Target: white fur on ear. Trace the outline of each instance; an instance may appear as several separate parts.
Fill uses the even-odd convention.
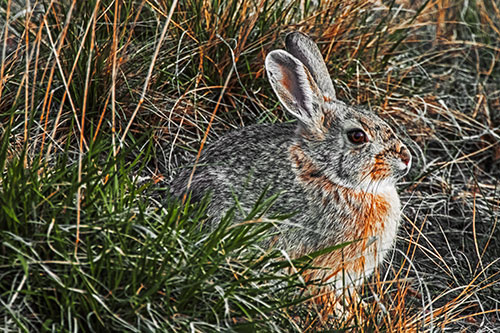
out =
[[[320,131],[324,117],[322,105],[324,103],[323,96],[306,66],[288,52],[281,50],[276,50],[269,53],[265,62],[268,77],[272,87],[280,101],[287,110],[304,124],[309,131],[314,132]]]

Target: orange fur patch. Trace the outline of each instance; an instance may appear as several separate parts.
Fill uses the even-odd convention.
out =
[[[386,162],[386,161],[379,156],[375,156],[375,162],[372,169],[368,171],[368,176],[374,181],[383,180],[381,179],[387,178],[390,174],[390,167]]]
[[[306,273],[308,279],[321,279],[326,281],[344,271],[348,274],[353,273],[359,276],[364,272],[365,260],[365,255],[377,255],[376,242],[370,246],[375,247],[373,253],[367,250],[371,238],[381,234],[384,227],[385,220],[389,213],[390,205],[387,198],[383,195],[357,191],[334,183],[324,175],[320,171],[306,155],[299,145],[295,145],[290,148],[291,159],[294,163],[298,173],[298,178],[307,186],[314,190],[321,191],[321,202],[325,207],[329,204],[343,206],[348,216],[352,216],[350,220],[345,223],[346,231],[339,243],[355,241],[341,249],[319,257],[314,260],[313,265],[330,268],[327,274],[320,275],[318,270]],[[299,255],[305,255],[310,249],[304,248]],[[323,244],[326,246],[335,244]]]

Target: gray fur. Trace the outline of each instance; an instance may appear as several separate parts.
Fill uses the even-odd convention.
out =
[[[390,246],[395,236],[395,232],[385,232],[387,228],[397,228],[399,221],[399,201],[395,189],[396,180],[407,173],[410,166],[410,157],[408,151],[385,122],[369,111],[348,106],[330,96],[323,98],[322,93],[332,94],[333,87],[318,49],[311,50],[312,41],[302,34],[287,36],[287,45],[295,55],[282,51],[272,51],[265,60],[271,83],[279,97],[286,109],[301,121],[297,124],[253,125],[230,133],[212,144],[202,153],[189,189],[196,200],[210,191],[213,195],[207,211],[213,222],[217,223],[226,211],[235,204],[235,195],[243,209],[250,210],[261,193],[268,187],[268,196],[281,193],[269,214],[297,212],[286,223],[279,226],[279,237],[276,245],[288,251],[293,255],[300,255],[366,235],[361,230],[375,212],[366,209],[368,198],[387,198],[389,209],[387,215],[375,222],[386,228],[369,235],[381,238],[378,246]],[[172,194],[181,197],[187,190],[187,182],[193,168],[186,168],[171,185]],[[369,138],[369,143],[357,145],[349,140],[348,133],[355,128],[363,128]],[[352,260],[384,249],[368,250],[350,254]],[[288,82],[286,87],[280,85],[281,75],[285,75],[294,82]],[[322,88],[304,79],[308,75],[314,78]],[[373,269],[373,264],[363,273],[370,274]],[[305,44],[309,50],[302,50]]]
[[[296,124],[277,124],[275,125],[255,125],[246,127],[236,132],[229,133],[209,147],[204,153],[198,164],[191,186],[195,199],[200,199],[202,195],[211,192],[213,201],[209,204],[208,214],[218,219],[230,208],[235,204],[234,195],[248,212],[261,194],[268,187],[268,197],[276,193],[280,193],[278,200],[273,206],[269,214],[297,212],[289,222],[306,227],[299,231],[286,230],[282,228],[284,235],[282,242],[287,243],[286,248],[291,249],[294,245],[312,241],[317,244],[317,249],[323,246],[319,239],[325,235],[316,234],[320,230],[325,230],[319,226],[329,223],[320,216],[324,214],[321,208],[308,203],[310,195],[305,188],[293,181],[294,172],[289,157],[289,148],[295,141]],[[191,168],[186,168],[174,183],[172,188],[173,192],[179,196],[184,193]],[[335,207],[331,207],[333,215],[337,215]],[[332,235],[332,241],[338,237]],[[332,234],[339,231],[331,230]]]
[[[323,94],[333,99],[335,98],[335,92],[333,84],[329,76],[328,70],[317,45],[307,36],[299,32],[288,33],[285,42],[287,51],[293,55],[307,67]]]

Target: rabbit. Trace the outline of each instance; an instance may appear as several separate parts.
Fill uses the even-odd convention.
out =
[[[384,121],[368,110],[347,105],[337,99],[332,81],[318,47],[307,35],[294,31],[285,37],[286,50],[273,50],[266,56],[265,65],[269,81],[280,102],[289,114],[296,118],[297,123],[264,124],[248,126],[232,132],[219,139],[202,152],[193,175],[190,168],[185,169],[171,184],[172,193],[181,198],[188,190],[195,201],[210,192],[212,197],[206,212],[216,224],[226,211],[238,201],[238,207],[244,211],[250,209],[265,189],[269,195],[279,193],[278,199],[267,214],[296,212],[286,222],[278,225],[279,230],[274,245],[286,251],[293,257],[299,257],[326,247],[349,242],[347,246],[316,258],[314,264],[326,268],[311,278],[321,278],[337,290],[346,284],[345,278],[340,278],[341,272],[348,278],[347,283],[357,285],[372,273],[394,242],[400,221],[401,207],[396,187],[396,181],[407,174],[411,166],[411,156],[407,148]]]

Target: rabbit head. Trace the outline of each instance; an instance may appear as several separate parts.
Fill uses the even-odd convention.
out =
[[[411,156],[408,150],[386,123],[372,112],[347,105],[336,99],[333,84],[328,73],[326,65],[316,44],[308,36],[294,31],[286,37],[286,50],[275,50],[269,53],[265,62],[268,77],[272,87],[285,109],[298,120],[296,144],[300,149],[300,154],[307,159],[312,176],[325,176],[332,181],[345,187],[373,193],[383,190],[387,186],[393,186],[397,180],[409,171],[411,163]]]

